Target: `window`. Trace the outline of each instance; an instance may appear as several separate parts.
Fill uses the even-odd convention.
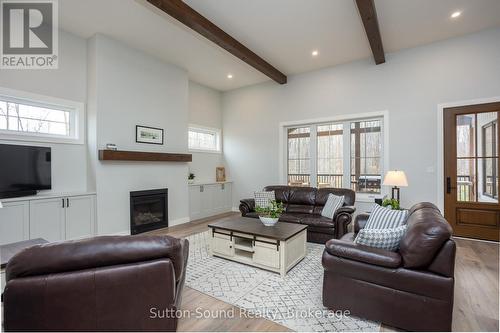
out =
[[[345,188],[351,188],[359,193],[380,193],[384,159],[383,150],[383,118],[371,118],[360,120],[348,120],[289,127],[285,127],[286,133],[287,183],[292,186],[305,186]]]
[[[352,189],[357,192],[380,193],[381,189],[381,176],[382,172],[381,165],[382,141],[381,130],[381,120],[374,120],[372,121],[361,121],[351,122],[351,179]]]
[[[288,184],[296,186],[309,186],[310,182],[310,127],[300,127],[298,128],[290,128],[287,130],[288,146]]]
[[[207,128],[198,126],[190,126],[188,133],[188,141],[189,149],[195,151],[214,152],[221,153],[221,147],[220,130],[216,129]]]
[[[317,178],[317,187],[343,187],[343,124],[331,124],[329,125],[321,125],[317,127],[317,167],[318,171]]]
[[[493,121],[483,126],[482,142],[483,158],[482,162],[483,166],[483,194],[492,198],[498,198],[497,190],[498,186],[498,180],[497,169],[498,171],[497,145],[496,141],[498,136],[497,121]]]
[[[83,134],[84,123],[83,106],[79,103],[70,102],[42,96],[35,95],[9,90],[7,94],[3,94],[7,89],[0,89],[0,138],[32,141],[53,142],[84,143]]]

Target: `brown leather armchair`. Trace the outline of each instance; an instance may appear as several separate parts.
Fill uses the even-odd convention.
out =
[[[46,244],[31,247],[21,252],[11,259],[6,268],[6,285],[4,291],[4,330],[9,331],[175,331],[177,326],[177,318],[170,315],[164,318],[157,318],[162,314],[179,308],[185,277],[188,254],[188,241],[166,236],[105,236],[81,240]]]
[[[283,203],[285,212],[280,218],[280,222],[297,223],[307,225],[307,241],[322,244],[333,238],[339,238],[348,232],[348,226],[352,220],[352,215],[355,211],[355,192],[349,189],[333,188],[325,188],[282,186],[265,186],[264,191],[275,191],[276,200]],[[321,216],[321,212],[327,200],[330,193],[340,196],[344,196],[344,206],[337,211],[333,219]],[[255,210],[255,204],[254,199],[241,199],[239,209],[243,217],[259,218]]]
[[[353,242],[355,234],[349,233],[339,240],[331,240],[326,243],[322,259],[325,271],[323,285],[323,304],[330,309],[339,310],[349,310],[352,315],[380,322],[390,326],[413,331],[450,331],[452,322],[454,286],[455,243],[451,238],[452,228],[432,203],[421,203],[412,207],[407,222],[408,227],[397,252],[359,245]],[[359,215],[355,222],[354,231],[359,231],[366,223],[367,215]]]

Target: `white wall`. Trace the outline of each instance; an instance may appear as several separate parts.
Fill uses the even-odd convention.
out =
[[[59,68],[54,70],[11,70],[0,69],[0,86],[6,88],[74,101],[86,104],[87,96],[87,61],[86,40],[61,31],[59,31]],[[87,190],[87,156],[86,145],[70,144],[56,144],[8,141],[2,140],[0,134],[0,143],[46,146],[52,148],[52,190],[47,192],[78,192]]]
[[[222,129],[222,97],[220,92],[205,86],[189,81],[189,123],[206,127]],[[193,161],[189,166],[189,170],[196,175],[196,182],[213,182],[216,178],[216,167],[224,165],[223,160],[223,155],[219,153],[208,153],[196,152],[192,154],[193,156]]]
[[[186,221],[188,217],[188,190],[187,183],[188,163],[132,162],[101,162],[96,160],[97,150],[103,148],[108,143],[115,143],[119,149],[129,150],[165,152],[187,152],[188,102],[188,78],[186,72],[174,66],[166,64],[141,52],[101,35],[97,35],[89,41],[89,136],[95,136],[95,139],[89,138],[91,169],[94,174],[97,193],[98,234],[120,233],[129,232],[129,191],[162,188],[169,188],[169,213],[170,225]],[[135,142],[135,125],[141,125],[164,128],[165,145],[140,144]]]
[[[390,127],[389,131],[390,153],[389,168],[405,170],[410,187],[402,189],[402,205],[407,207],[419,201],[437,202],[437,173],[442,173],[437,169],[437,104],[448,102],[496,96],[500,95],[500,28],[432,44],[387,55],[385,64],[376,66],[369,59],[318,71],[289,77],[288,85],[280,85],[270,82],[223,93],[223,118],[225,159],[231,178],[234,182],[233,199],[235,206],[240,198],[251,196],[252,192],[265,186],[279,182],[279,135],[278,126],[279,122],[388,110],[390,115]]]

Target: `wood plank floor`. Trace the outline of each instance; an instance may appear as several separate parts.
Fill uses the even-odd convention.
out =
[[[464,239],[456,239],[457,247],[457,253],[455,275],[455,298],[453,320],[453,331],[499,331],[499,245],[496,243],[476,241]],[[183,331],[289,331],[289,329],[273,322],[262,318],[245,318],[229,319],[225,318],[211,319],[199,319],[191,317],[180,320],[178,330]],[[227,311],[231,309],[239,311],[236,307],[190,288],[185,286],[183,297],[182,309],[194,312],[197,308],[210,311],[219,310]],[[202,220],[196,221],[151,232],[151,234],[166,234],[176,237],[184,237],[208,230],[208,223],[236,215],[236,212]],[[382,326],[381,331],[395,331],[390,327]]]

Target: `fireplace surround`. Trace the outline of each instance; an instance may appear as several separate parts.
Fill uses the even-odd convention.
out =
[[[153,190],[135,191],[130,192],[130,229],[132,235],[162,228],[168,227],[168,189],[157,189]]]

